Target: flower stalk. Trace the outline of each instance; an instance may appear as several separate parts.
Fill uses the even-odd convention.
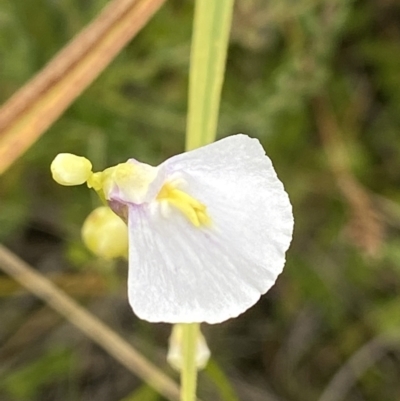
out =
[[[197,345],[197,339],[199,335],[199,323],[183,324],[183,362],[181,374],[181,401],[196,401],[197,368],[196,359]]]

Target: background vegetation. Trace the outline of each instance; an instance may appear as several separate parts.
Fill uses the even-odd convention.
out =
[[[292,200],[296,222],[294,240],[288,253],[286,269],[273,289],[246,314],[218,326],[203,326],[214,360],[200,377],[199,395],[205,400],[235,400],[225,381],[229,380],[241,401],[278,401],[396,400],[400,393],[400,204],[400,140],[400,6],[393,0],[377,2],[340,0],[237,0],[231,37],[218,137],[241,132],[260,138]],[[193,9],[192,1],[170,0],[142,31],[50,130],[0,178],[0,240],[91,310],[171,375],[175,374],[164,360],[170,326],[139,321],[127,305],[125,285],[126,264],[97,261],[84,247],[80,239],[80,224],[98,202],[85,188],[61,188],[50,179],[49,166],[57,152],[70,152],[89,156],[97,170],[134,157],[154,165],[183,150],[187,97],[188,67]],[[105,401],[157,400],[161,398],[41,302],[4,275],[0,277],[0,399],[6,401],[88,400]],[[97,14],[106,0],[0,0],[0,102],[4,102]]]

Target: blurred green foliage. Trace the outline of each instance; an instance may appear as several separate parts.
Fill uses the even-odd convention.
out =
[[[74,358],[70,351],[54,348],[44,353],[38,360],[16,369],[6,376],[1,383],[2,388],[8,396],[15,400],[28,401],[42,396],[42,392],[46,385],[50,384],[56,380],[65,381],[70,375],[74,367]]]
[[[400,218],[400,5],[393,0],[378,2],[339,0],[284,0],[267,2],[263,0],[236,0],[218,136],[241,132],[260,138],[291,197],[296,221],[295,234],[285,270],[275,287],[252,309],[234,321],[204,328],[217,366],[200,377],[202,399],[235,399],[220,376],[224,370],[241,400],[318,400],[339,370],[349,368],[348,360],[372,340],[388,336],[395,341],[381,344],[381,352],[375,361],[375,348],[371,348],[372,367],[356,366],[360,379],[346,375],[350,383],[342,384],[324,400],[390,401],[400,395],[400,242],[399,238]],[[98,202],[85,188],[63,188],[50,181],[49,164],[59,151],[86,155],[98,170],[131,157],[155,164],[183,150],[193,1],[171,0],[64,115],[0,180],[0,239],[46,274],[98,269],[110,281],[110,266],[93,259],[80,242],[80,224]],[[33,336],[26,328],[41,305],[33,297],[19,294],[6,297],[0,293],[0,399],[5,401],[32,400],[154,400],[155,395],[65,323],[39,324],[41,336]],[[0,0],[0,102],[4,102],[97,14],[107,0]],[[83,299],[86,305],[162,366],[169,327],[137,321],[127,305],[124,286],[113,286],[101,297]],[[348,172],[370,202],[356,207],[359,192],[343,193],[332,158],[337,142],[344,151]],[[53,348],[61,339],[65,348],[78,344],[84,356],[71,358]],[[111,275],[124,278],[125,266],[115,265]],[[372,257],[367,239],[375,236],[376,250]],[[73,382],[64,380],[72,366],[77,369]],[[69,391],[42,392],[49,384]],[[373,221],[382,231],[370,229],[364,220]]]

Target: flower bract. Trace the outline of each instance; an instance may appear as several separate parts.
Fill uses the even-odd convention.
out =
[[[169,339],[169,344],[167,358],[168,363],[175,369],[178,371],[181,371],[183,366],[183,329],[182,324],[176,324],[172,326],[172,330],[171,335]],[[195,352],[195,363],[198,370],[204,369],[210,359],[211,353],[203,334],[199,331],[197,338],[197,342]]]

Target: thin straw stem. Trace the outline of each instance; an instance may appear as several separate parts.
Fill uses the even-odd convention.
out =
[[[116,333],[89,312],[79,305],[67,295],[61,291],[52,283],[42,275],[3,246],[0,244],[0,269],[12,277],[31,292],[44,301],[52,308],[62,315],[71,323],[105,350],[129,370],[141,378],[148,384],[170,401],[179,401],[179,392],[178,385],[151,363],[128,343]]]

